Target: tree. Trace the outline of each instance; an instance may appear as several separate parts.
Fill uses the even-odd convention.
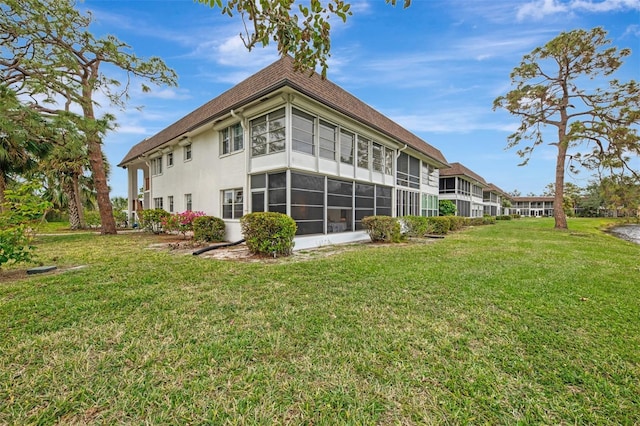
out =
[[[18,100],[15,93],[6,86],[0,83],[0,212],[3,208],[4,195],[10,175],[25,173],[35,168],[39,159],[50,151],[51,145],[47,139],[47,134],[50,129],[39,114],[23,106]]]
[[[507,194],[511,195],[509,196],[515,197],[519,197],[521,196],[521,192],[519,190],[515,189]]]
[[[351,16],[350,4],[342,0],[329,0],[326,6],[319,0],[310,0],[304,4],[298,4],[297,11],[293,10],[297,0],[215,0],[198,0],[199,3],[207,4],[213,8],[219,8],[222,13],[231,17],[236,13],[240,16],[244,25],[244,32],[240,36],[246,48],[250,50],[259,45],[266,46],[271,41],[275,42],[280,55],[292,54],[296,68],[300,70],[314,70],[317,64],[321,66],[321,74],[324,78],[328,67],[327,60],[330,55],[330,17],[334,15],[346,23],[347,16]],[[410,7],[411,0],[403,0],[404,8]],[[384,0],[395,7],[397,0]]]
[[[574,172],[580,166],[592,168],[602,165],[615,169],[629,169],[629,154],[640,155],[640,145],[637,130],[632,127],[640,122],[640,88],[634,79],[624,84],[615,79],[608,81],[608,87],[591,89],[592,82],[611,75],[622,65],[622,59],[631,54],[630,50],[611,47],[603,28],[595,28],[588,31],[579,30],[563,33],[543,46],[524,56],[522,62],[511,74],[511,83],[516,88],[494,100],[494,109],[503,108],[521,119],[519,129],[508,137],[508,147],[514,147],[522,143],[529,144],[517,152],[526,164],[535,148],[544,142],[544,131],[548,125],[556,129],[556,135],[549,144],[557,147],[554,206],[563,205],[565,172],[567,167]],[[555,229],[567,229],[567,224],[564,209],[554,208]]]
[[[601,179],[599,183],[600,193],[606,208],[613,211],[616,217],[620,213],[624,216],[636,216],[640,206],[640,182],[637,178],[630,176],[613,175]]]
[[[103,234],[115,234],[116,230],[109,193],[105,163],[101,145],[102,137],[107,130],[111,117],[96,118],[94,96],[101,91],[115,106],[124,107],[134,77],[156,84],[175,85],[177,77],[174,71],[168,68],[160,58],[142,59],[129,52],[130,47],[111,35],[97,39],[87,30],[92,21],[91,15],[84,15],[75,9],[75,0],[7,0],[0,8],[0,81],[13,88],[18,94],[28,98],[30,107],[48,117],[66,112],[84,136],[100,212]],[[100,70],[102,64],[110,64],[127,73],[123,86],[120,82],[121,78],[110,78]],[[150,88],[143,83],[142,89],[146,92]],[[75,110],[80,110],[78,114],[70,115]]]
[[[442,216],[453,216],[455,215],[457,210],[456,206],[454,202],[450,200],[439,200],[439,215]]]

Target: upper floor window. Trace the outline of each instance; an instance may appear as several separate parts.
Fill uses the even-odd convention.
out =
[[[293,109],[292,114],[292,147],[294,151],[302,152],[311,155],[315,155],[314,131],[315,117],[296,109]]]
[[[436,174],[437,169],[433,166],[423,162],[422,165],[422,183],[426,185],[432,186],[436,186],[438,184],[437,173]]]
[[[359,136],[357,146],[357,156],[358,154],[357,163],[358,167],[368,169],[369,167],[369,149],[370,141],[367,139]]]
[[[188,161],[192,159],[192,144],[190,143],[184,146],[184,161]]]
[[[336,147],[337,139],[337,127],[333,125],[322,120],[320,120],[319,125],[319,153],[320,157],[329,159],[331,160],[335,160]]]
[[[419,188],[420,184],[420,160],[403,152],[398,156],[397,163],[397,184],[403,186],[414,188]]]
[[[439,185],[439,192],[442,193],[455,193],[456,189],[456,178],[452,177],[447,177],[445,178],[440,178]]]
[[[173,152],[169,152],[168,154],[167,152],[167,167],[172,167],[174,163]]]
[[[232,153],[244,149],[244,136],[242,127],[240,123],[238,123],[225,129],[220,133],[221,137],[221,154],[223,155]]]
[[[384,153],[385,147],[379,144],[374,142],[372,145],[372,162],[373,170],[382,173],[384,172]]]
[[[251,141],[251,156],[257,156],[269,154],[277,152],[281,152],[285,150],[285,138],[286,134],[285,125],[285,109],[283,108],[262,116],[250,121]]]
[[[344,130],[340,131],[340,162],[347,164],[353,164],[353,163],[355,136],[354,134]]]
[[[153,159],[152,159],[150,163],[151,172],[152,176],[160,175],[163,171],[162,166],[162,157],[158,157]]]

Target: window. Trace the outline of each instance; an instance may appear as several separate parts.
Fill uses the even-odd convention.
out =
[[[169,212],[172,213],[174,212],[174,197],[172,196],[168,196],[168,202]]]
[[[243,214],[243,190],[241,189],[223,190],[222,217],[225,219],[239,219]]]
[[[353,158],[355,134],[342,130],[340,134],[340,162],[347,164],[353,164]]]
[[[292,114],[292,147],[294,151],[300,152],[312,155],[315,155],[314,135],[315,119],[314,117],[297,109],[293,109]]]
[[[370,140],[360,137],[359,136],[357,146],[357,156],[358,154],[357,163],[357,167],[368,169],[369,167],[369,150]]]
[[[239,151],[244,149],[243,130],[241,125],[242,124],[238,123],[225,129],[220,132],[221,140],[220,147],[221,145],[221,154],[224,155]]]
[[[440,178],[439,185],[439,192],[442,193],[455,193],[455,188],[456,178],[452,177],[448,177],[446,178]]]
[[[268,174],[268,211],[272,212],[287,213],[286,209],[287,205],[287,181],[285,171],[280,173],[272,174]]]
[[[374,142],[372,145],[372,164],[373,170],[381,173],[384,172],[384,147],[379,144]]]
[[[260,174],[258,175],[252,175],[250,179],[251,185],[251,212],[265,212],[265,206],[266,174]]]
[[[422,184],[435,187],[439,185],[438,184],[437,169],[433,166],[423,162],[422,165]]]
[[[188,161],[192,159],[192,146],[190,142],[189,144],[185,145],[184,148],[184,161]]]
[[[392,216],[392,187],[380,186],[376,185],[376,215]]]
[[[421,216],[439,216],[439,211],[438,198],[436,195],[426,194],[422,193],[422,205]]]
[[[419,215],[420,211],[420,194],[416,192],[405,190],[398,189],[396,193],[397,198],[396,203],[396,213],[397,217],[411,216],[415,216]]]
[[[397,162],[397,185],[413,188],[419,188],[420,184],[420,160],[403,152],[399,156]]]
[[[185,210],[188,211],[192,211],[192,194],[185,194]]]
[[[155,209],[163,209],[163,198],[161,197],[156,197],[158,198],[153,198],[154,206]]]
[[[291,172],[291,217],[295,220],[298,227],[297,232],[298,235],[324,233],[324,200],[325,180],[324,176],[309,175]]]
[[[257,156],[269,154],[277,152],[281,152],[285,150],[285,109],[283,108],[255,119],[250,122],[251,140],[251,156]]]
[[[151,172],[152,176],[161,175],[163,171],[162,166],[162,157],[158,157],[153,159],[152,159],[150,163]]]
[[[393,175],[394,152],[393,150],[389,148],[385,148],[385,161],[384,166],[385,168],[384,173],[388,175]]]
[[[356,183],[355,186],[355,230],[363,229],[361,222],[364,217],[370,216],[374,216],[375,200],[375,186],[366,184]]]
[[[320,157],[325,158],[332,160],[335,160],[336,145],[337,133],[337,127],[331,124],[324,121],[320,120],[319,127],[319,151]]]
[[[174,165],[173,152],[169,152],[168,154],[167,152],[167,167],[172,167]]]
[[[352,231],[353,213],[353,183],[339,180],[329,179],[327,181],[327,232],[332,233]]]

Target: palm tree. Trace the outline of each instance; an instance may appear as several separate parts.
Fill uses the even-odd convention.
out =
[[[12,176],[26,173],[36,168],[39,159],[44,157],[51,149],[52,145],[47,135],[51,129],[39,114],[21,104],[13,91],[4,85],[0,85],[0,210],[4,199],[4,194],[8,181]]]

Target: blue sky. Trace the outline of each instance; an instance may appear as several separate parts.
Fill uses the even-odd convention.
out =
[[[400,124],[440,150],[450,162],[459,162],[507,192],[517,189],[524,195],[542,193],[546,185],[554,180],[555,147],[538,146],[528,166],[518,167],[521,160],[514,149],[506,150],[507,137],[517,126],[518,120],[504,111],[492,111],[493,100],[511,89],[509,75],[527,53],[551,40],[561,32],[603,26],[615,47],[633,49],[617,76],[621,80],[640,79],[640,0],[414,0],[408,9],[388,5],[382,0],[351,0],[353,14],[345,24],[335,19],[332,24],[332,52],[327,78]],[[86,0],[78,6],[92,11],[95,21],[90,30],[98,37],[110,34],[129,44],[137,55],[142,57],[159,56],[179,74],[178,87],[155,87],[147,95],[134,87],[127,111],[114,110],[103,102],[103,109],[117,115],[118,128],[106,137],[104,148],[112,167],[110,182],[113,196],[126,196],[126,172],[116,166],[133,145],[157,132],[277,59],[275,47],[260,48],[248,53],[238,36],[242,29],[240,18],[222,16],[219,10],[187,0]],[[570,181],[584,188],[591,179],[587,173],[566,177]]]

